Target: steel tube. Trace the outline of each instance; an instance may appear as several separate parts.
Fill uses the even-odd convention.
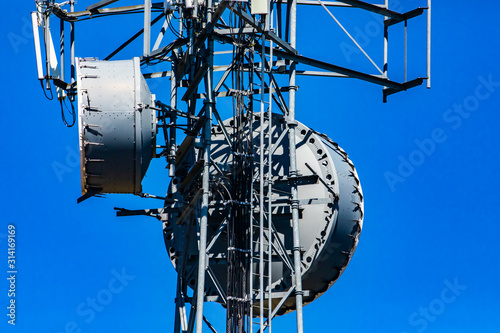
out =
[[[427,89],[431,88],[431,0],[428,0],[427,19]]]
[[[261,89],[260,99],[260,150],[259,155],[260,159],[259,172],[259,206],[260,204],[259,213],[259,288],[260,294],[259,305],[260,309],[259,316],[259,322],[262,331],[264,324],[264,260],[264,204],[264,157],[265,153],[264,144],[264,115],[265,107],[264,103],[265,89]],[[261,71],[261,87],[265,87],[265,44],[266,42],[264,33],[262,35],[262,51],[261,56],[262,60]]]
[[[86,7],[86,10],[89,11],[93,11],[109,5],[113,3],[119,1],[117,0],[102,0],[104,1],[100,1],[90,6]]]
[[[44,20],[44,34],[45,48],[46,62],[45,60],[46,68],[46,79],[47,77],[46,85],[46,89],[49,90],[51,89],[50,86],[51,69],[50,62],[50,21],[49,16],[45,15]]]
[[[70,22],[70,48],[71,68],[71,83],[75,83],[75,50],[74,46],[75,38],[75,27],[74,22]],[[71,0],[70,5],[70,12],[73,13],[74,11],[74,2],[75,1]]]
[[[272,134],[273,130],[272,115],[273,89],[275,88],[272,76],[273,52],[272,53],[273,45],[272,39],[270,42],[269,65],[269,85],[270,91],[269,95],[268,118],[268,178],[267,176],[268,184],[267,196],[268,198],[268,236],[267,234],[268,242],[268,289],[269,293],[268,302],[268,313],[267,317],[271,319],[272,313],[272,280],[273,282],[272,273],[272,231],[272,169]],[[273,17],[274,11],[273,6],[271,3],[270,13],[268,21],[270,30],[273,31]],[[268,320],[268,333],[272,333],[272,320]]]
[[[407,82],[407,20],[405,20],[404,23],[404,82]]]
[[[60,20],[60,79],[65,82],[65,45],[64,40],[65,36],[64,31],[64,20]]]
[[[292,181],[291,194],[293,241],[294,271],[296,302],[297,333],[303,333],[303,308],[301,262],[300,243],[298,200],[298,193],[296,181],[297,173],[296,151],[295,128],[297,124],[295,118],[295,97],[296,89],[295,85],[296,71],[296,63],[294,60],[290,66],[290,71],[289,84],[290,88],[289,95],[289,112],[288,116],[289,136],[290,164],[290,178]],[[296,48],[296,0],[292,0],[289,4],[290,8],[290,43],[293,48]]]
[[[149,56],[150,52],[150,47],[151,25],[151,0],[145,0],[144,11],[144,37],[143,54],[145,57]]]
[[[339,2],[342,2],[353,6],[359,8],[376,13],[381,15],[385,15],[396,19],[403,20],[404,16],[400,13],[389,10],[388,7],[387,2],[385,8],[376,5],[361,1],[357,0],[342,0]]]
[[[273,51],[277,57],[279,57],[291,60],[295,62],[304,64],[319,68],[354,78],[399,90],[404,90],[408,88],[406,84],[389,80],[380,75],[372,75],[350,69],[303,56],[291,54],[274,47]],[[215,35],[216,38],[222,41],[231,43],[232,41],[219,35]],[[266,52],[269,52],[269,48],[266,46]],[[259,53],[261,51],[257,48],[256,49]]]
[[[173,125],[170,129],[170,133],[169,154],[169,176],[174,178],[175,174],[175,160],[177,147],[176,146],[176,126],[177,117],[175,113],[173,113],[170,118],[170,120]],[[177,61],[175,56],[174,56],[171,65],[171,78],[170,105],[173,109],[177,109],[177,84],[176,65]],[[172,193],[175,193],[177,190],[177,185],[172,182]],[[174,55],[177,53],[174,50]]]
[[[204,165],[202,179],[202,183],[203,191],[201,208],[199,252],[198,275],[196,308],[196,333],[202,333],[203,319],[203,312],[205,288],[205,277],[207,262],[206,246],[207,238],[207,224],[209,199],[210,163],[211,137],[212,115],[215,101],[213,87],[213,53],[214,41],[209,33],[207,41],[207,56],[208,70],[206,74],[206,96],[205,113],[206,119],[204,127],[203,140],[204,147],[203,151]],[[211,23],[213,10],[212,5],[212,0],[207,0],[207,21]]]
[[[383,77],[386,78],[388,77],[388,28],[389,27],[384,24],[384,46],[383,63],[384,61],[383,70]],[[388,1],[390,0],[385,0],[385,6],[387,10],[388,8]],[[385,15],[384,20],[384,21],[388,19],[387,15],[386,17]]]

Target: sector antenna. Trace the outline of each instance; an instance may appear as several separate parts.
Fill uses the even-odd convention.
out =
[[[117,209],[117,216],[141,215],[156,218],[162,225],[167,254],[177,273],[174,332],[224,331],[213,325],[204,308],[205,302],[218,302],[226,309],[225,332],[272,332],[274,317],[295,313],[297,333],[303,333],[303,308],[326,292],[344,272],[355,251],[363,224],[364,198],[356,169],[345,151],[334,140],[296,120],[318,110],[296,110],[299,76],[362,80],[380,86],[384,103],[390,95],[424,84],[430,89],[430,27],[431,1],[418,1],[421,6],[408,11],[386,0],[378,4],[360,1],[284,0],[217,1],[213,0],[167,0],[163,2],[103,0],[96,3],[57,2],[37,0],[32,16],[38,77],[46,95],[58,99],[65,125],[78,127],[82,195],[78,202],[109,193],[125,193],[162,200],[162,204],[140,210]],[[345,35],[351,49],[364,56],[374,72],[367,72],[308,55],[312,50],[297,48],[297,33],[319,49],[325,49],[330,42],[316,33],[300,34],[303,27],[297,23],[297,14],[301,11],[310,17],[318,17],[316,32],[323,37],[328,16]],[[381,32],[379,57],[372,59],[355,34],[351,33],[336,13],[354,11],[378,24]],[[152,159],[164,160],[170,179],[162,194],[147,194],[141,185]],[[419,58],[408,52],[408,23],[417,22],[422,62],[422,75],[408,79],[408,59]],[[389,32],[394,29],[402,34],[398,45],[401,71],[390,75]],[[100,49],[95,54],[81,54],[75,50],[89,49],[88,40],[95,40]],[[137,33],[127,36],[121,31],[134,25]],[[105,46],[114,45],[118,38],[124,39],[106,54]],[[324,110],[332,109],[325,97]],[[111,19],[109,25],[97,25]]]

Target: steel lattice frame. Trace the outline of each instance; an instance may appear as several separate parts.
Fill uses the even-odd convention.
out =
[[[69,0],[69,11],[53,1],[37,1],[37,11],[32,15],[36,42],[38,38],[38,25],[43,27],[46,64],[42,64],[41,48],[36,44],[39,80],[56,85],[61,99],[75,100],[75,26],[80,21],[114,14],[144,13],[144,28],[103,59],[110,60],[134,40],[143,35],[142,65],[158,63],[165,65],[165,70],[143,75],[150,79],[168,76],[171,81],[169,102],[156,104],[159,122],[164,134],[165,144],[157,155],[167,157],[170,175],[184,174],[189,184],[171,184],[171,197],[166,199],[164,208],[140,211],[120,210],[117,215],[147,215],[157,217],[169,229],[166,213],[178,209],[176,195],[195,182],[199,189],[182,195],[187,202],[180,219],[196,214],[196,223],[186,223],[184,244],[176,260],[177,284],[175,332],[202,332],[203,321],[216,332],[204,315],[205,280],[209,278],[218,285],[210,266],[210,249],[216,239],[207,239],[207,222],[210,198],[217,180],[211,173],[211,136],[214,124],[221,124],[222,120],[217,109],[216,97],[233,97],[233,118],[235,133],[223,133],[232,147],[233,162],[230,174],[232,187],[229,191],[231,206],[228,219],[219,228],[228,230],[228,276],[227,295],[219,285],[218,292],[227,309],[227,332],[271,331],[272,318],[277,314],[281,303],[273,308],[271,285],[271,259],[279,251],[273,247],[272,197],[273,159],[272,110],[274,106],[285,115],[289,145],[290,167],[288,178],[291,182],[290,200],[293,234],[293,257],[288,264],[293,268],[294,283],[282,299],[295,296],[298,333],[303,333],[300,241],[299,236],[299,203],[297,189],[295,101],[297,66],[304,65],[315,67],[323,71],[301,70],[299,74],[308,75],[355,78],[383,86],[384,101],[391,94],[419,85],[425,80],[430,88],[430,0],[426,7],[400,13],[390,10],[388,0],[382,6],[356,0],[327,1],[287,0],[266,2],[254,0],[254,4],[267,5],[267,9],[255,11],[251,2],[200,0],[177,2],[153,3],[149,0],[135,6],[107,7],[118,0],[101,1],[78,12],[74,12],[74,0]],[[297,25],[296,21],[297,5],[320,5],[340,24],[328,9],[332,7],[348,7],[366,10],[384,16],[384,64],[380,75],[368,74],[301,55],[296,46]],[[427,9],[428,18],[427,77],[407,81],[405,60],[405,83],[389,80],[387,71],[388,27],[421,14]],[[198,271],[195,286],[186,281],[185,268],[191,231],[198,228]],[[55,60],[51,51],[50,20],[51,14],[60,19],[60,71],[56,71]],[[215,41],[232,46],[232,59],[226,66],[214,66]],[[70,24],[71,79],[66,81],[65,73],[64,28]],[[178,36],[166,46],[160,46],[163,38],[176,15],[179,19]],[[251,130],[257,115],[260,122],[259,147],[252,146]],[[163,21],[163,27],[154,46],[150,46],[151,26]],[[276,78],[280,75],[288,76],[288,84],[281,86]],[[218,82],[214,81],[214,71],[224,71]],[[184,141],[178,146],[179,130],[186,134]],[[259,166],[257,174],[251,174],[255,164]],[[188,289],[189,284],[194,291],[190,297]],[[151,20],[153,12],[159,14]],[[183,96],[178,95],[186,87]]]

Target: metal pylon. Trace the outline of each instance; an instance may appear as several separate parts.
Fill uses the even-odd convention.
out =
[[[58,3],[46,0],[36,0],[37,11],[32,13],[38,78],[46,89],[56,89],[60,100],[74,102],[77,94],[75,67],[75,28],[80,21],[129,14],[143,15],[145,26],[108,55],[97,54],[102,60],[111,60],[141,35],[145,38],[138,54],[146,79],[170,77],[168,104],[158,102],[154,105],[134,105],[133,108],[149,107],[158,111],[158,127],[163,130],[165,143],[153,147],[155,157],[166,157],[169,175],[180,183],[187,179],[197,185],[187,190],[173,180],[163,208],[127,214],[154,216],[164,223],[164,231],[170,228],[166,215],[179,213],[179,244],[170,258],[176,267],[177,279],[175,333],[202,333],[204,322],[213,330],[204,314],[208,281],[216,287],[210,296],[228,309],[229,332],[271,331],[271,321],[283,303],[277,299],[295,298],[298,333],[303,333],[301,262],[301,247],[299,233],[299,204],[297,187],[296,122],[295,115],[296,75],[354,78],[383,86],[383,98],[419,85],[425,80],[430,88],[430,18],[431,0],[427,0],[427,5],[404,13],[394,11],[387,0],[382,5],[357,0],[327,1],[248,1],[206,0],[153,2],[148,0],[129,6],[109,7],[117,1],[99,1],[75,12],[75,1]],[[297,50],[297,5],[315,7],[329,14],[380,73],[371,74],[308,57],[306,50]],[[228,144],[232,145],[233,170],[230,174],[236,196],[230,201],[231,215],[222,223],[213,239],[207,239],[207,227],[214,184],[217,180],[211,170],[212,128],[221,125]],[[287,201],[292,211],[293,247],[285,249],[273,227],[273,195],[277,197],[278,189],[273,187],[273,148],[288,137],[290,169],[286,177],[292,186]],[[380,16],[384,28],[383,61],[381,69],[368,55],[333,14],[339,8],[364,10]],[[406,22],[427,11],[427,76],[407,80]],[[388,29],[401,22],[405,23],[404,64],[404,82],[389,80],[388,63]],[[229,241],[226,257],[217,259],[232,261],[228,266],[230,284],[222,286],[211,271],[210,246],[226,230]],[[293,276],[293,285],[278,296],[273,290],[272,263],[282,259]],[[233,132],[228,134],[216,106],[216,98],[233,97]],[[285,117],[285,128],[279,138],[273,136],[273,103]],[[50,30],[58,30],[51,19],[60,19],[60,50],[58,58]],[[151,47],[152,25],[164,21],[153,48]],[[193,249],[197,251],[197,266],[191,263],[191,272],[186,272],[187,263],[193,256]],[[65,40],[70,38],[70,63],[64,50]],[[279,84],[274,76],[288,76],[288,83]],[[232,47],[232,59],[223,58],[228,46]],[[215,65],[214,56],[218,51],[224,63]],[[214,80],[214,71],[224,71],[218,82]],[[165,66],[155,73],[150,66],[158,64]],[[64,73],[65,64],[71,63],[71,74]],[[172,39],[166,43],[161,41],[170,31]],[[70,26],[70,35],[65,37],[65,24]],[[186,275],[193,272],[196,277],[188,281]],[[287,250],[293,252],[293,261],[288,258]],[[174,20],[178,20],[178,27],[173,27]],[[254,6],[264,6],[255,12]],[[236,282],[232,275],[242,278]],[[98,190],[89,196],[101,194]]]

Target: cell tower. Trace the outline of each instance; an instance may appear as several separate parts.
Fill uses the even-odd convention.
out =
[[[296,120],[297,75],[355,78],[382,86],[383,97],[426,83],[430,88],[430,24],[431,0],[424,7],[405,12],[392,11],[389,2],[376,4],[355,0],[328,1],[318,0],[170,0],[112,7],[119,0],[103,0],[76,11],[74,0],[62,2],[36,0],[37,11],[32,13],[38,76],[47,95],[57,93],[66,126],[78,125],[80,148],[82,195],[77,202],[107,193],[127,193],[164,200],[162,207],[142,210],[117,209],[117,216],[144,215],[161,220],[168,255],[177,273],[174,332],[202,332],[204,326],[217,333],[203,312],[204,302],[218,302],[227,309],[226,332],[271,332],[273,317],[296,311],[297,332],[303,333],[303,306],[319,297],[340,277],[350,260],[357,245],[363,222],[363,196],[356,170],[345,152],[333,141]],[[362,72],[306,56],[307,52],[297,49],[297,11],[306,5],[327,12],[380,73],[374,74]],[[144,15],[144,25],[112,53],[100,59],[75,57],[75,30],[81,21],[103,20],[107,17],[126,14]],[[383,63],[381,69],[333,14],[333,10],[365,10],[379,16],[383,23]],[[407,81],[407,21],[425,13],[427,17],[427,74]],[[388,79],[388,37],[390,28],[397,24],[404,25],[404,83]],[[165,158],[171,179],[165,197],[143,193],[141,182],[153,158]],[[130,49],[142,37],[143,42],[134,59],[114,60],[125,48]],[[152,94],[147,81],[170,77],[170,86]],[[52,32],[59,31],[59,48],[54,47]],[[152,31],[159,31],[155,43],[151,46]],[[232,99],[231,107],[219,102],[224,98]],[[69,118],[63,107],[69,103]],[[164,23],[159,30],[154,25],[159,22]],[[60,25],[52,28],[55,17]],[[70,76],[65,74],[66,67],[71,68]],[[69,39],[69,62],[66,46]]]

